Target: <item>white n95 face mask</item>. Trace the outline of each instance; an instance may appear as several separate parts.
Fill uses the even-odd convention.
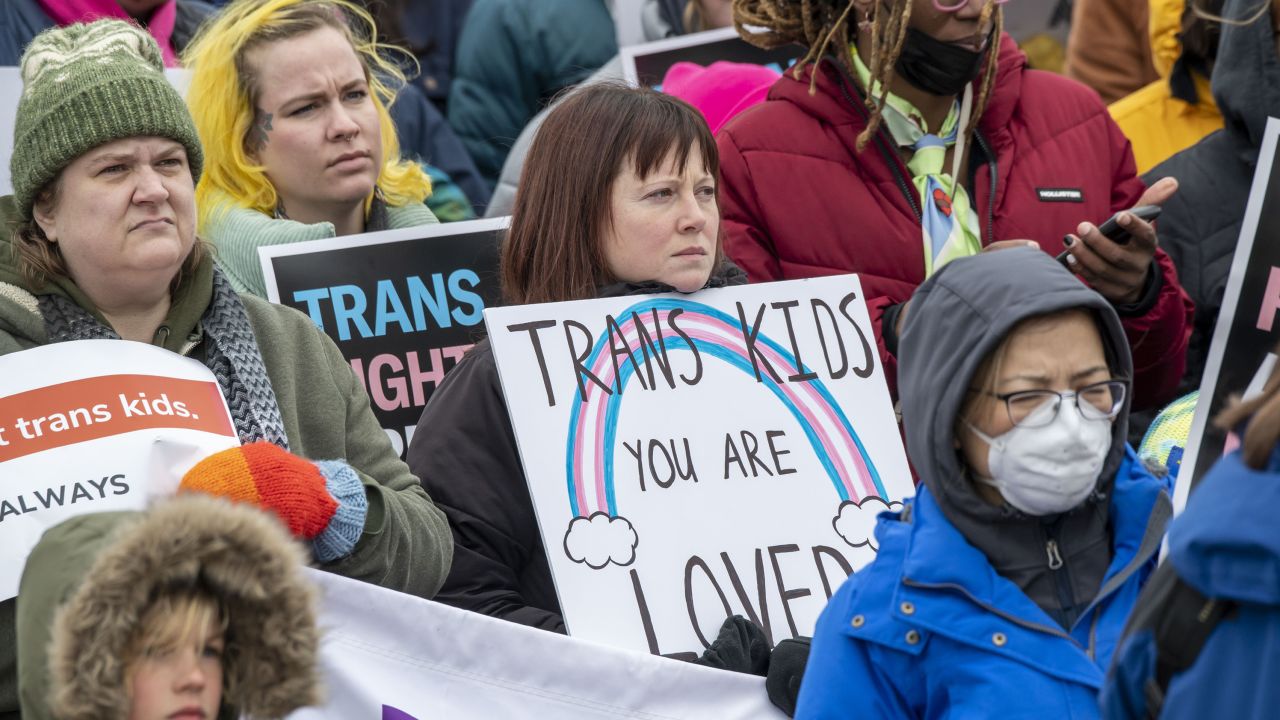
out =
[[[1087,498],[1094,489],[1111,445],[1112,427],[1109,419],[1085,419],[1070,402],[1064,400],[1055,417],[1048,425],[1027,428],[1017,426],[997,437],[988,436],[970,423],[965,422],[973,432],[989,444],[988,461],[991,477],[976,479],[997,488],[1011,506],[1029,515],[1040,516],[1061,513],[1076,507]],[[1046,403],[1031,414],[1052,413],[1054,403]]]

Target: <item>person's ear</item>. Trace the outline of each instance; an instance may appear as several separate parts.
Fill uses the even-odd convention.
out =
[[[52,200],[47,194],[42,194],[33,204],[32,212],[33,218],[42,231],[46,239],[51,243],[57,243],[55,212]]]

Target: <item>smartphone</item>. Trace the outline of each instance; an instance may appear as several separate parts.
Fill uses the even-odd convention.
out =
[[[1161,207],[1157,205],[1146,205],[1118,212],[1102,224],[1098,228],[1103,235],[1117,244],[1122,245],[1127,244],[1133,236],[1119,224],[1117,219],[1120,212],[1127,212],[1146,222],[1151,222],[1158,218],[1162,211]],[[1066,261],[1070,251],[1065,250],[1055,258],[1062,264],[1070,268]]]

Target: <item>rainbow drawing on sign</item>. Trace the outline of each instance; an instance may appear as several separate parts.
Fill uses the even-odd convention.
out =
[[[638,537],[630,522],[619,514],[614,484],[614,458],[618,415],[624,390],[638,366],[628,362],[615,366],[609,350],[609,332],[599,337],[583,364],[606,385],[620,390],[612,393],[590,383],[580,386],[571,405],[566,447],[566,474],[572,519],[565,537],[565,553],[573,560],[598,569],[611,562],[626,566],[634,560]],[[798,382],[777,382],[766,372],[758,374],[759,380],[799,423],[840,500],[840,509],[833,523],[850,544],[859,546],[841,531],[840,517],[848,506],[857,507],[870,498],[888,507],[887,494],[877,469],[845,413],[820,379]],[[738,320],[705,304],[679,299],[656,299],[636,303],[618,315],[620,330],[629,347],[640,347],[634,358],[643,365],[659,360],[662,352],[695,348],[698,353],[723,361],[748,375],[757,376],[756,366]],[[755,337],[756,353],[785,376],[807,373],[791,353],[762,333]],[[671,315],[678,312],[680,330],[657,322],[656,313]],[[643,324],[647,317],[654,317],[654,327]]]

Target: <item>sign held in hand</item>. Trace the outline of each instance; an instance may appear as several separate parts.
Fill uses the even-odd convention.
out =
[[[825,601],[850,572],[873,558],[875,516],[914,492],[858,278],[845,276],[704,291],[691,295],[640,296],[486,310],[485,318],[567,628],[575,636],[657,653],[701,652],[726,616],[740,613],[761,625],[772,641],[810,633]]]
[[[225,400],[212,373],[202,364],[157,347],[119,340],[87,340],[54,344],[0,357],[0,601],[15,596],[27,556],[45,530],[73,516],[91,512],[144,508],[151,498],[173,494],[183,473],[208,454],[239,444]]]

